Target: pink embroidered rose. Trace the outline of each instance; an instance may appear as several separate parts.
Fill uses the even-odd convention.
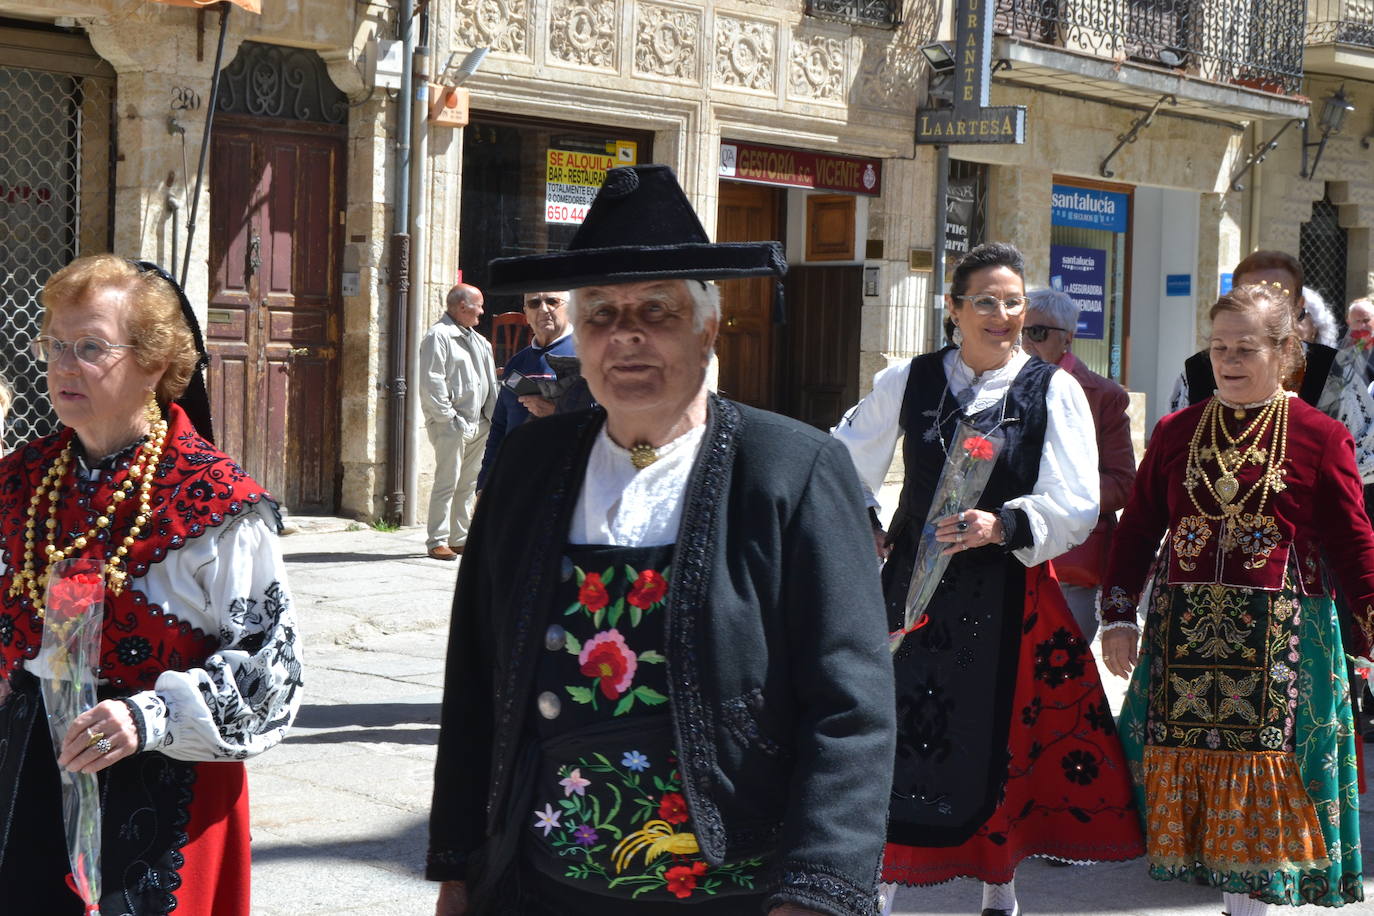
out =
[[[637,668],[637,656],[626,644],[624,639],[617,629],[612,628],[597,634],[585,643],[579,655],[580,670],[583,675],[597,679],[602,693],[607,699],[616,700],[630,688]]]

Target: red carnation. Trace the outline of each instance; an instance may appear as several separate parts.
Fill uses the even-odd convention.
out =
[[[49,586],[49,604],[66,617],[77,616],[85,612],[88,607],[102,598],[103,585],[102,576],[94,573],[79,573],[54,579]]]
[[[972,459],[979,460],[991,460],[994,456],[995,452],[993,444],[986,438],[979,436],[970,436],[963,441],[962,446]]]
[[[644,570],[639,575],[632,586],[626,598],[627,603],[642,609],[647,609],[662,600],[667,591],[667,582],[661,574],[654,570]]]
[[[609,596],[599,573],[592,572],[586,574],[583,582],[579,590],[578,599],[588,610],[594,613],[606,607],[609,602]]]
[[[1367,349],[1371,344],[1371,330],[1352,330],[1349,335],[1354,344],[1357,349],[1362,350]]]
[[[663,795],[660,802],[658,812],[661,819],[671,824],[684,824],[688,819],[688,813],[685,799],[681,793],[669,792]]]
[[[608,700],[616,700],[629,689],[637,669],[637,656],[626,644],[622,635],[614,628],[597,634],[585,643],[579,655],[580,670],[583,675],[598,679],[600,691]]]
[[[664,875],[667,885],[667,889],[680,899],[688,898],[697,886],[697,879],[705,875],[706,871],[706,866],[704,862],[698,861],[689,866],[675,866],[667,870]]]

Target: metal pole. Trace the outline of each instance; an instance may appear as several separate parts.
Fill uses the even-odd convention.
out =
[[[407,394],[406,370],[408,345],[407,322],[409,305],[410,236],[408,232],[409,221],[411,108],[413,91],[412,63],[414,46],[410,0],[399,0],[398,27],[402,41],[402,84],[398,101],[394,166],[396,183],[393,204],[393,231],[391,251],[391,310],[389,326],[389,362],[387,454],[388,486],[385,511],[387,521],[399,525],[404,517],[406,499],[405,482],[405,421]]]
[[[936,187],[934,201],[934,239],[932,247],[932,273],[930,285],[932,311],[927,342],[928,350],[937,350],[943,345],[942,339],[945,287],[945,239],[947,227],[949,148],[945,145],[935,145]]]
[[[207,107],[194,193],[190,202],[184,257],[180,279],[181,287],[186,288],[188,276],[200,196],[210,148],[213,123],[221,77],[221,67],[227,31],[227,21],[232,4],[223,1],[219,4],[220,16],[220,29],[213,71],[211,90]]]
[[[429,184],[426,180],[429,132],[428,115],[429,50],[423,43],[424,29],[421,43],[416,46],[414,58],[415,101],[412,114],[411,202],[410,211],[411,255],[410,286],[414,292],[407,317],[408,340],[419,340],[423,335],[431,238],[427,228]],[[423,432],[417,399],[410,399],[405,414],[404,490],[408,497],[403,508],[401,525],[414,525],[420,521],[414,496],[419,490],[418,443]],[[406,373],[409,388],[419,390],[419,368],[413,354],[407,350]]]

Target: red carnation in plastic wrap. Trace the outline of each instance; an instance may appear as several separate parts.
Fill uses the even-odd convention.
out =
[[[642,609],[648,609],[663,599],[667,590],[667,583],[664,577],[656,570],[643,570],[633,584],[626,598],[627,603]]]
[[[54,579],[50,584],[48,593],[50,608],[67,617],[78,616],[86,611],[90,605],[100,600],[103,596],[103,576],[93,573],[79,573]]]
[[[964,439],[962,445],[963,449],[975,460],[991,460],[995,454],[995,448],[989,440],[980,436],[971,436]]]
[[[609,595],[599,573],[592,572],[586,574],[583,582],[579,589],[578,599],[589,611],[594,613],[606,607],[609,602]]]
[[[681,900],[690,896],[697,886],[697,880],[705,875],[707,868],[704,862],[698,861],[689,866],[682,865],[669,868],[664,875],[668,890]]]
[[[637,656],[626,644],[622,635],[614,628],[596,634],[584,644],[579,655],[580,670],[583,675],[598,679],[601,692],[607,699],[616,700],[628,690],[633,681],[637,668]]]

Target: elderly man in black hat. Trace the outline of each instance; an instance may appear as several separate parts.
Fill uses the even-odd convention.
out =
[[[454,601],[426,875],[442,883],[437,913],[604,914],[874,914],[894,739],[892,674],[884,611],[861,489],[844,447],[803,424],[719,398],[707,391],[706,372],[719,324],[719,294],[707,280],[784,274],[785,260],[777,243],[711,244],[668,167],[612,169],[568,251],[492,262],[492,286],[506,292],[566,287],[582,370],[599,407],[523,425],[510,434],[477,513]]]

